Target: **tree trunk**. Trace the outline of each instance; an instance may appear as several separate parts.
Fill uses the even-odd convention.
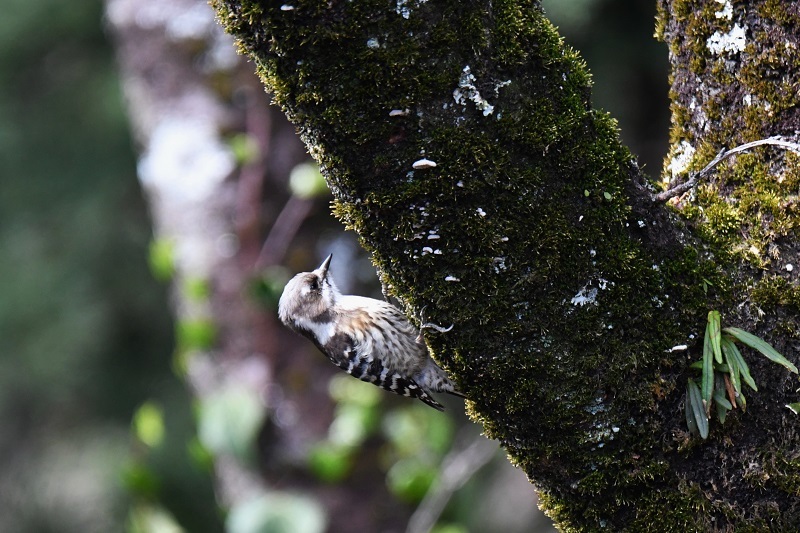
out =
[[[763,337],[797,363],[798,318],[797,258],[797,157],[768,149],[740,158],[673,207],[653,201],[654,190],[619,140],[614,121],[589,106],[590,80],[584,63],[561,41],[535,1],[387,2],[214,0],[222,21],[256,63],[258,72],[322,166],[336,199],[335,212],[373,254],[388,290],[405,304],[410,315],[453,328],[449,333],[425,333],[435,355],[469,397],[468,411],[539,487],[544,508],[563,530],[724,530],[771,527],[791,531],[800,525],[797,417],[783,405],[797,399],[797,383],[784,368],[746,353],[761,391],[748,395],[749,411],[733,410],[723,426],[714,420],[708,441],[688,435],[683,407],[689,364],[700,359],[707,312],[720,310],[724,326],[736,326]],[[714,56],[700,49],[716,28],[731,24],[713,16],[720,2],[694,8],[662,5],[662,24],[675,64],[674,146],[685,140],[697,148],[693,163],[699,169],[723,147],[770,134],[797,132],[797,45],[786,41],[798,28],[796,8],[770,1],[748,12],[748,64],[731,63],[731,51]],[[730,93],[739,107],[747,93],[763,107],[729,115]],[[756,87],[739,87],[739,70],[770,78]],[[704,86],[690,91],[688,72]]]

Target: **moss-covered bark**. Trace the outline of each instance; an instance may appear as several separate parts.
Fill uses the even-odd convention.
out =
[[[682,169],[700,169],[721,149],[778,134],[797,141],[800,124],[800,4],[789,0],[762,0],[745,2],[661,0],[658,35],[669,44],[672,67],[672,145],[665,182]],[[797,196],[800,189],[800,155],[771,148],[761,148],[721,166],[695,190],[674,201],[675,214],[714,251],[717,263],[724,266],[731,290],[725,320],[756,332],[796,362],[800,345],[800,285],[797,278],[800,261],[800,213]],[[719,524],[734,524],[741,529],[794,531],[800,529],[800,449],[797,431],[800,421],[784,404],[798,400],[797,378],[759,358],[754,359],[760,390],[753,398],[750,409],[719,437],[724,448],[714,451],[719,472],[697,480],[697,486],[709,492],[711,511],[725,516]]]
[[[257,64],[258,71],[321,164],[336,197],[336,212],[372,252],[388,289],[416,313],[425,306],[425,320],[455,327],[448,333],[426,334],[437,359],[453,374],[468,397],[471,414],[540,488],[543,506],[563,530],[641,530],[682,531],[753,523],[751,509],[741,507],[741,491],[748,492],[746,464],[725,462],[731,450],[779,451],[759,444],[793,437],[793,421],[779,409],[793,386],[780,369],[763,369],[772,395],[753,395],[747,415],[734,415],[704,443],[687,437],[681,404],[689,363],[698,357],[705,317],[710,308],[722,310],[726,325],[753,326],[731,311],[741,302],[741,265],[720,252],[719,238],[650,201],[650,187],[619,140],[613,120],[589,107],[590,79],[584,64],[560,39],[534,1],[286,1],[215,0],[221,19]],[[781,524],[798,523],[796,483],[768,482],[759,477],[760,494],[781,509]],[[769,463],[784,472],[797,465],[796,451],[785,449]],[[690,346],[689,352],[667,350],[682,343]],[[437,164],[415,165],[421,158]]]

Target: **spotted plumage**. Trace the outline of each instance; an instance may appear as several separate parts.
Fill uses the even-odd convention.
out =
[[[331,255],[316,270],[297,274],[285,287],[279,303],[279,316],[284,324],[307,337],[337,366],[352,376],[400,395],[419,399],[430,406],[440,410],[444,409],[432,396],[432,392],[445,392],[463,397],[441,368],[431,359],[418,331],[396,307],[384,301],[352,295],[341,295],[329,274]]]

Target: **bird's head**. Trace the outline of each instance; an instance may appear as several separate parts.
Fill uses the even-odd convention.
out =
[[[297,328],[300,324],[331,322],[337,299],[340,294],[330,275],[331,253],[318,268],[310,272],[299,273],[290,280],[285,287],[279,302],[279,316],[282,322],[290,327]]]

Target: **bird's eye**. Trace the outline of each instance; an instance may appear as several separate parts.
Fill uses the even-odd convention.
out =
[[[311,280],[309,285],[311,290],[314,291],[319,291],[320,289],[319,279],[315,278]]]

